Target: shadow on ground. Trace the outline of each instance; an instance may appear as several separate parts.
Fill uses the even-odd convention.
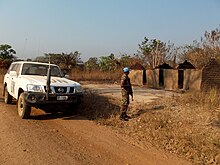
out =
[[[94,119],[102,118],[106,119],[119,114],[120,108],[120,100],[115,100],[114,98],[110,98],[105,96],[99,95],[98,93],[89,91],[86,91],[84,97],[82,105],[79,108],[78,112],[80,115],[85,117],[91,120],[96,120]]]
[[[32,108],[32,112],[33,112],[29,118],[31,120],[52,120],[56,119],[69,120],[89,120],[106,119],[110,118],[119,114],[120,110],[120,99],[113,98],[101,95],[98,93],[94,91],[89,90],[85,90],[83,101],[80,106],[76,108],[74,107],[69,107],[69,109],[72,108],[72,114],[69,110],[66,114],[65,110],[68,110],[68,108],[61,105],[57,106],[53,105],[49,107],[50,108],[46,110],[40,109],[36,109]],[[151,111],[164,109],[164,107],[155,106],[153,107],[137,107],[138,111],[137,111],[130,116],[133,118],[135,118],[143,114]],[[0,102],[4,102],[4,98],[0,98]],[[17,104],[15,103],[17,102],[13,101],[13,105]]]
[[[139,109],[137,112],[131,115],[132,118],[136,118],[142,115],[142,114],[154,112],[155,111],[164,110],[165,106],[159,105],[153,105],[155,106],[148,105],[148,108],[147,106],[144,108]]]
[[[31,120],[51,120],[56,119],[71,120],[88,120],[88,119],[82,116],[76,115],[67,114],[63,113],[43,113],[45,114],[32,115],[28,118]]]
[[[56,112],[56,108],[58,107],[50,107],[55,111],[52,113],[43,113],[45,112],[40,113],[32,114],[29,119],[34,120],[51,120],[55,119],[72,120],[94,120],[102,118],[102,119],[106,119],[111,117],[112,116],[118,115],[118,114],[120,110],[120,101],[118,102],[110,98],[100,95],[96,92],[86,91],[84,95],[83,102],[76,108],[73,107],[73,112],[69,111],[65,112],[67,110],[69,110],[64,107],[60,106],[61,110],[60,111],[62,112]],[[34,110],[37,111],[39,110]]]

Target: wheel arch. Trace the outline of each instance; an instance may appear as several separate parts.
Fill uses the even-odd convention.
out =
[[[20,94],[24,92],[25,91],[21,88],[19,88],[18,93],[17,101],[19,98]]]

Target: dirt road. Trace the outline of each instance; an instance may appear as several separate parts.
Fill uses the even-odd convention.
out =
[[[107,127],[100,126],[82,116],[72,115],[74,116],[65,116],[61,114],[53,115],[44,113],[43,111],[32,108],[32,117],[27,120],[23,120],[18,117],[15,104],[9,105],[4,104],[1,97],[0,108],[0,164],[25,164],[23,165],[32,164],[72,164],[90,164],[117,165],[115,164],[124,165],[129,164],[134,165],[175,164],[175,165],[182,164],[190,164],[190,163],[175,156],[156,149],[149,144],[142,145],[138,145],[132,138],[126,137],[114,131]],[[103,88],[103,90],[109,90],[108,86]],[[138,97],[136,94],[136,101]]]

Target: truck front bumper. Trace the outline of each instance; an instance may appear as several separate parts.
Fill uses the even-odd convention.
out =
[[[33,105],[38,104],[74,104],[72,103],[76,104],[80,103],[82,101],[83,93],[78,93],[70,94],[64,93],[66,94],[50,94],[49,93],[48,98],[46,93],[28,92],[24,92],[25,100],[28,104]]]

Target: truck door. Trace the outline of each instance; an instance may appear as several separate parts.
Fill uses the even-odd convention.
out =
[[[20,71],[20,66],[22,65],[18,64],[14,64],[11,68],[9,72],[8,90],[11,95],[16,98],[17,91],[16,84],[18,76]]]

